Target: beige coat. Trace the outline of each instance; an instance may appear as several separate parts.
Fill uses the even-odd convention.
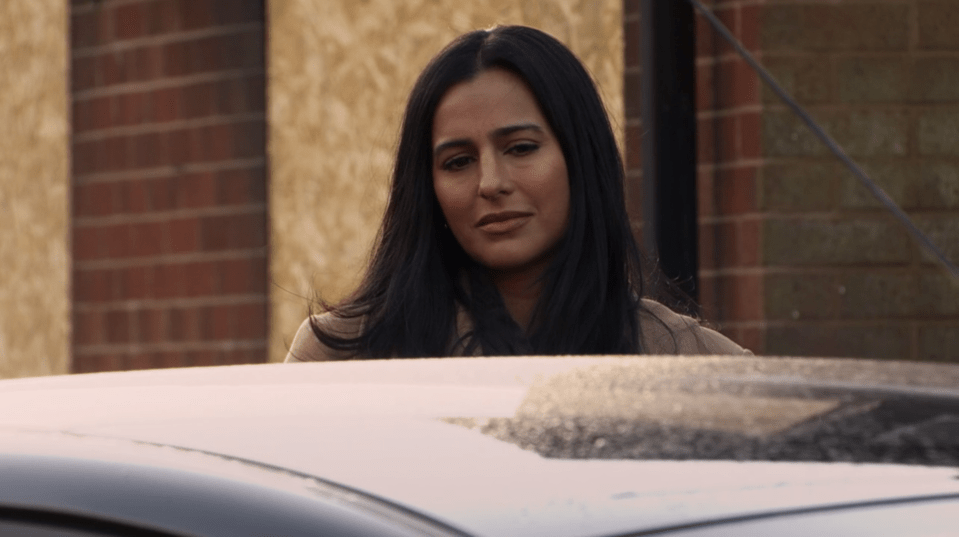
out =
[[[648,354],[709,355],[739,355],[751,353],[716,331],[702,326],[693,318],[678,314],[658,302],[644,299],[643,303],[647,310],[641,315],[640,326]],[[313,333],[308,318],[300,325],[286,358],[285,362],[302,362],[351,359],[348,353],[331,349],[320,342]],[[355,336],[360,328],[360,320],[338,320],[328,313],[314,317],[320,324],[344,336]],[[468,315],[461,311],[457,322],[459,335],[468,332],[471,324]]]

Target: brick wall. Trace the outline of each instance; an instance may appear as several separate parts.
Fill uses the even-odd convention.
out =
[[[265,361],[267,313],[267,242],[265,149],[264,12],[262,0],[74,0],[70,3],[72,127],[73,368],[75,372]]]
[[[701,17],[697,17],[697,59],[701,300],[705,317],[718,323],[732,338],[760,353],[959,361],[959,287],[919,249],[895,220],[779,100]],[[959,6],[952,0],[717,0],[706,2],[741,41],[950,256],[959,261],[959,32]],[[639,153],[638,59],[630,64],[631,47],[638,47],[638,0],[626,0],[627,86],[628,149]],[[634,157],[630,177],[639,177],[638,158]]]
[[[762,208],[768,216],[763,239],[763,264],[767,267],[765,306],[768,325],[767,352],[959,361],[959,286],[925,256],[887,212],[767,91],[761,132],[764,157]],[[959,259],[959,39],[955,31],[959,8],[953,0],[862,1],[858,2],[769,2],[761,11],[761,38],[764,61],[789,91],[794,93],[846,150],[954,260]]]

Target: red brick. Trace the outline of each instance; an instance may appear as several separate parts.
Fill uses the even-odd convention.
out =
[[[122,270],[122,276],[125,282],[125,299],[144,299],[148,297],[150,289],[152,271],[147,267],[138,266],[140,267],[129,267]]]
[[[169,236],[168,250],[174,253],[186,253],[195,252],[200,250],[199,226],[199,220],[194,217],[172,220],[167,224]]]
[[[148,222],[146,223],[138,223],[130,225],[130,255],[137,257],[157,256],[166,252],[164,237],[166,225],[160,222]]]
[[[184,278],[183,285],[185,289],[185,296],[192,297],[207,296],[215,294],[219,285],[219,276],[216,270],[216,263],[211,261],[205,261],[186,264],[184,267]]]
[[[73,372],[80,373],[84,373],[114,371],[121,368],[122,358],[116,354],[112,353],[107,353],[103,354],[92,354],[74,355]]]
[[[642,103],[641,94],[641,74],[637,71],[631,71],[624,74],[624,95],[625,115],[627,120],[640,119]]]
[[[74,132],[80,132],[111,127],[115,124],[114,115],[113,97],[99,97],[82,100],[78,102],[75,108],[80,117],[74,117]]]
[[[642,129],[641,125],[632,125],[626,127],[626,152],[625,165],[628,170],[642,170],[641,150],[642,146]]]
[[[715,104],[715,99],[714,76],[715,66],[710,64],[702,64],[696,66],[695,71],[696,80],[695,81],[697,94],[696,97],[696,110],[701,112],[712,110]]]
[[[97,85],[97,73],[98,59],[93,57],[72,58],[70,74],[71,76],[71,91],[76,92],[91,89]]]
[[[762,120],[760,112],[744,113],[737,117],[740,140],[740,153],[743,159],[756,159],[761,157]]]
[[[236,125],[223,124],[210,126],[204,131],[204,160],[217,162],[233,158],[236,152],[233,141],[235,135]]]
[[[740,8],[740,30],[737,36],[747,50],[755,54],[760,48],[760,29],[761,11],[760,6],[754,5],[745,5]]]
[[[116,124],[124,126],[137,125],[146,121],[146,97],[143,93],[137,92],[132,92],[117,96],[118,116]]]
[[[145,7],[143,3],[129,3],[117,7],[115,11],[115,20],[114,20],[116,35],[119,40],[132,39],[143,36],[145,32],[144,16]]]
[[[226,260],[219,263],[218,271],[221,278],[221,293],[228,294],[241,294],[262,293],[266,292],[266,260],[260,256],[242,259]]]
[[[70,21],[71,47],[74,50],[81,48],[92,46],[97,44],[97,37],[96,12],[90,12],[80,13],[72,12]]]
[[[181,118],[180,104],[182,96],[182,90],[178,87],[171,87],[156,90],[151,93],[152,102],[151,106],[153,114],[153,121],[161,123],[176,120]]]
[[[162,45],[148,45],[139,47],[132,52],[137,70],[137,76],[140,81],[151,81],[162,77],[163,67]]]
[[[157,353],[141,352],[126,354],[124,362],[123,370],[140,370],[153,369],[158,367],[157,358]]]
[[[713,13],[732,34],[738,38],[740,30],[738,29],[739,6],[726,5],[725,6],[714,8]],[[723,38],[717,36],[716,43],[716,56],[722,56],[736,54],[735,49]]]
[[[73,290],[74,300],[81,303],[94,302],[102,302],[108,300],[111,294],[111,284],[109,272],[104,270],[84,269],[82,270],[74,270],[73,275]]]
[[[728,115],[715,118],[717,139],[715,143],[716,157],[716,162],[721,163],[725,163],[736,162],[739,158],[739,154],[737,148],[737,117]]]
[[[714,57],[715,53],[716,41],[715,31],[705,18],[697,14],[694,18],[695,20],[695,37],[696,51],[695,53],[697,58],[705,58]]]
[[[234,215],[207,217],[201,220],[201,244],[204,251],[215,251],[242,248],[251,248],[265,245],[265,234],[266,222],[263,214],[247,214],[245,215]]]
[[[120,53],[116,52],[106,52],[97,56],[97,62],[96,67],[98,71],[98,77],[99,85],[106,86],[111,86],[125,81],[126,73],[125,66],[121,64],[122,57]]]
[[[130,340],[129,321],[130,314],[126,311],[119,311],[116,310],[107,312],[105,318],[107,341],[111,343],[125,343]]]
[[[725,222],[716,224],[715,230],[716,242],[716,257],[719,268],[737,267],[739,245],[738,226],[738,222]]]
[[[162,55],[163,75],[167,77],[176,77],[188,74],[186,63],[187,59],[186,45],[182,42],[175,42],[164,45],[161,55]]]
[[[266,338],[266,308],[265,304],[242,304],[236,306],[235,314],[238,333],[237,338],[245,340]]]
[[[74,100],[72,104],[71,119],[73,132],[78,133],[93,129],[94,116],[90,100],[80,101]]]
[[[212,26],[215,21],[213,7],[213,2],[209,0],[174,0],[179,3],[180,11],[182,18],[183,28],[187,30],[193,30]]]
[[[234,319],[234,306],[219,306],[211,307],[209,313],[209,330],[208,339],[220,341],[233,339],[237,334]]]
[[[131,255],[131,232],[129,224],[115,224],[117,225],[102,226],[100,232],[100,238],[103,242],[106,249],[106,253],[104,257],[115,258],[123,258]]]
[[[247,364],[262,363],[266,361],[265,353],[263,350],[245,349],[232,349],[234,350],[222,351],[221,364]]]
[[[119,187],[114,183],[89,183],[74,185],[74,216],[78,217],[99,216],[107,216],[116,212],[118,203],[117,191]]]
[[[728,276],[720,279],[720,300],[726,307],[727,312],[724,321],[752,321],[762,319],[762,276],[751,274],[744,275]]]
[[[698,231],[699,235],[698,246],[699,270],[712,270],[717,268],[716,257],[716,243],[714,239],[715,229],[715,224],[700,224]]]
[[[171,308],[168,313],[168,333],[166,339],[169,341],[189,341],[198,339],[197,327],[195,322],[196,318],[195,311],[190,308]]]
[[[624,67],[628,69],[641,66],[641,23],[638,18],[624,23]]]
[[[170,178],[163,178],[150,181],[148,186],[149,192],[149,199],[151,203],[151,209],[158,211],[163,211],[177,208],[177,180]]]
[[[263,2],[255,0],[238,1],[232,0],[213,0],[213,12],[216,19],[220,24],[232,24],[256,22],[263,22],[265,17]]]
[[[215,172],[199,172],[185,175],[178,177],[176,181],[177,201],[177,207],[189,208],[208,207],[217,205],[217,181]]]
[[[99,227],[89,226],[73,226],[73,234],[72,238],[73,246],[73,255],[76,261],[83,261],[97,259],[103,256],[104,252],[103,243]]]
[[[184,281],[184,268],[182,264],[166,264],[153,267],[152,274],[152,293],[154,298],[165,299],[179,297],[183,295]]]
[[[266,126],[264,121],[260,120],[252,120],[234,124],[231,132],[232,156],[235,158],[250,158],[263,155],[265,150],[265,138]]]
[[[765,351],[765,329],[754,327],[743,327],[739,329],[739,339],[733,340],[743,347],[754,352],[756,354],[763,354]]]
[[[93,345],[102,343],[106,341],[104,316],[102,312],[96,311],[86,311],[82,312],[75,312],[73,316],[74,322],[72,333],[74,345]]]
[[[224,205],[232,205],[252,203],[261,203],[266,201],[266,189],[265,172],[262,165],[250,168],[220,171],[216,177],[216,198],[218,203]]]
[[[214,96],[214,83],[200,83],[184,87],[182,90],[183,94],[183,117],[189,119],[211,116],[216,112],[216,100]]]
[[[749,213],[757,211],[756,194],[756,167],[747,167],[727,168],[719,171],[719,183],[716,187],[718,192],[717,200],[718,200],[720,214],[729,215]]]
[[[761,223],[757,220],[745,220],[740,223],[738,231],[739,237],[738,264],[741,266],[754,267],[760,265]]]
[[[162,309],[149,308],[140,310],[136,312],[137,331],[137,341],[144,343],[156,343],[164,341],[164,337],[167,331],[166,320],[166,310]]]
[[[174,32],[180,29],[180,23],[181,19],[179,2],[167,0],[155,0],[147,5],[147,19],[146,30],[149,34],[154,35]]]
[[[151,205],[146,180],[136,180],[124,181],[121,186],[121,207],[123,212],[136,214],[146,212]]]
[[[705,320],[716,320],[720,318],[717,308],[717,288],[715,276],[704,276],[700,275],[699,280],[699,302],[701,309],[701,314]]]
[[[715,205],[715,171],[708,169],[700,168],[697,172],[697,185],[696,189],[698,217],[701,219],[710,217],[716,214]]]
[[[92,141],[86,142],[74,142],[72,148],[71,160],[73,176],[90,173],[96,169],[96,158],[97,142]]]
[[[752,221],[736,221],[719,224],[717,228],[717,244],[718,262],[721,267],[745,267],[758,265],[760,244],[759,237],[760,230],[758,222]]]
[[[737,59],[720,61],[715,77],[720,108],[740,107],[759,104],[760,100],[759,83],[758,76],[748,65],[744,60]]]
[[[702,164],[715,162],[716,156],[716,126],[720,118],[701,118],[697,120],[697,129],[696,133],[697,139],[697,146],[698,162]]]
[[[124,136],[115,136],[101,141],[100,146],[105,152],[105,161],[98,162],[100,171],[115,171],[128,169],[131,163],[129,138]]]
[[[210,54],[215,55],[216,59],[215,67],[221,69],[237,69],[263,66],[265,52],[264,43],[264,33],[261,27],[224,36],[210,45],[211,50]]]
[[[246,77],[222,81],[216,87],[217,94],[218,112],[224,115],[265,111],[266,103],[266,86],[265,77],[261,74]]]
[[[186,353],[185,359],[191,367],[197,367],[223,365],[222,352],[214,350],[199,350]]]
[[[190,143],[186,136],[185,132],[181,130],[169,132],[165,134],[166,139],[167,155],[168,164],[179,166],[186,163],[188,155]]]

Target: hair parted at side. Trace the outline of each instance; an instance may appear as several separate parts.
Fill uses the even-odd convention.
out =
[[[344,337],[312,321],[313,331],[319,340],[333,349],[350,351],[359,358],[450,355],[455,349],[478,350],[483,354],[623,354],[643,352],[638,316],[644,295],[641,257],[630,228],[624,200],[624,169],[609,120],[591,76],[571,51],[550,35],[527,26],[506,26],[463,34],[440,52],[422,72],[412,90],[405,111],[386,211],[365,277],[355,292],[339,305],[326,307],[335,318],[363,318],[357,337]],[[542,280],[542,291],[527,335],[510,317],[499,294],[483,270],[465,254],[445,224],[432,185],[432,130],[435,111],[448,90],[490,68],[504,68],[526,81],[561,146],[569,178],[570,210],[568,227]],[[458,341],[456,327],[458,308],[469,312],[474,330]]]

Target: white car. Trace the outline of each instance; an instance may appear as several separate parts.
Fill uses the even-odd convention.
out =
[[[515,536],[736,535],[959,536],[959,366],[848,360],[706,357],[534,357],[400,360],[241,366],[106,373],[0,381],[0,535],[39,537],[111,535],[161,536],[442,535]]]

